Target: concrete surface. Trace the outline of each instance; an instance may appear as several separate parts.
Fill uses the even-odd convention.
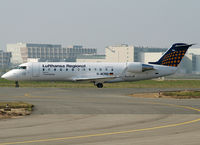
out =
[[[0,88],[0,101],[23,101],[31,103],[36,106],[32,115],[15,119],[0,120],[0,145],[24,144],[25,145],[79,145],[131,145],[135,144],[140,145],[155,145],[159,144],[166,145],[199,145],[200,139],[200,109],[200,100],[196,99],[183,100],[150,98],[134,98],[126,95],[133,93],[148,92],[156,92],[160,89],[93,89],[79,88],[75,89],[49,88]]]

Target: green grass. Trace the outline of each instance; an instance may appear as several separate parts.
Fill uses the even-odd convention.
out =
[[[162,95],[169,96],[176,98],[182,98],[180,99],[185,98],[200,98],[200,91],[182,91],[178,92],[163,92]]]
[[[23,108],[24,108],[30,111],[32,110],[33,106],[33,105],[28,103],[22,102],[0,102],[0,109],[6,108],[7,103],[10,109],[11,108],[16,109]]]
[[[162,81],[152,80],[144,80],[146,81],[127,82],[116,83],[112,83],[104,84],[104,87],[107,88],[200,88],[200,80],[166,80]],[[19,81],[20,87],[49,87],[68,88],[97,88],[92,84],[94,83],[84,82],[70,82],[60,81],[56,82],[42,81]],[[9,81],[4,79],[0,79],[0,87],[15,87],[15,85],[14,81]]]

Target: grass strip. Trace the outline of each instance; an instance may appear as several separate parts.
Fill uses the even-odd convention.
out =
[[[177,92],[163,92],[162,95],[167,96],[169,96],[173,98],[182,99],[198,98],[200,98],[200,91],[181,91]]]
[[[200,80],[166,80],[162,81],[152,80],[145,80],[143,81],[129,82],[111,83],[106,83],[104,84],[104,88],[200,88]],[[59,81],[55,82],[45,81],[19,81],[20,87],[46,87],[65,88],[97,88],[90,82],[73,82]],[[0,79],[0,87],[15,87],[15,82],[13,81],[9,81],[4,79]]]
[[[2,109],[6,108],[7,104],[9,108],[13,109],[17,109],[24,108],[29,111],[32,111],[32,108],[35,107],[31,104],[23,102],[0,102],[0,109]]]

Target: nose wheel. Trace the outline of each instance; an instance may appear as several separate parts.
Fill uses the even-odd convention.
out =
[[[19,88],[19,82],[17,81],[15,81],[15,87],[18,88]]]

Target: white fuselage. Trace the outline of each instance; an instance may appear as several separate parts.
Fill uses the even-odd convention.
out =
[[[176,72],[177,68],[175,67],[166,66],[160,65],[150,65],[154,67],[153,68],[152,70],[144,71],[142,71],[141,66],[143,64],[139,63],[132,62],[126,63],[80,63],[60,62],[39,62],[35,63],[26,63],[19,65],[19,68],[13,69],[2,76],[4,78],[11,80],[19,81],[23,80],[33,80],[37,81],[41,80],[58,81],[65,81],[94,80],[94,82],[96,82],[101,81],[97,78],[110,78],[107,80],[102,81],[107,83],[111,82],[132,81],[142,80],[155,78],[170,75]]]

